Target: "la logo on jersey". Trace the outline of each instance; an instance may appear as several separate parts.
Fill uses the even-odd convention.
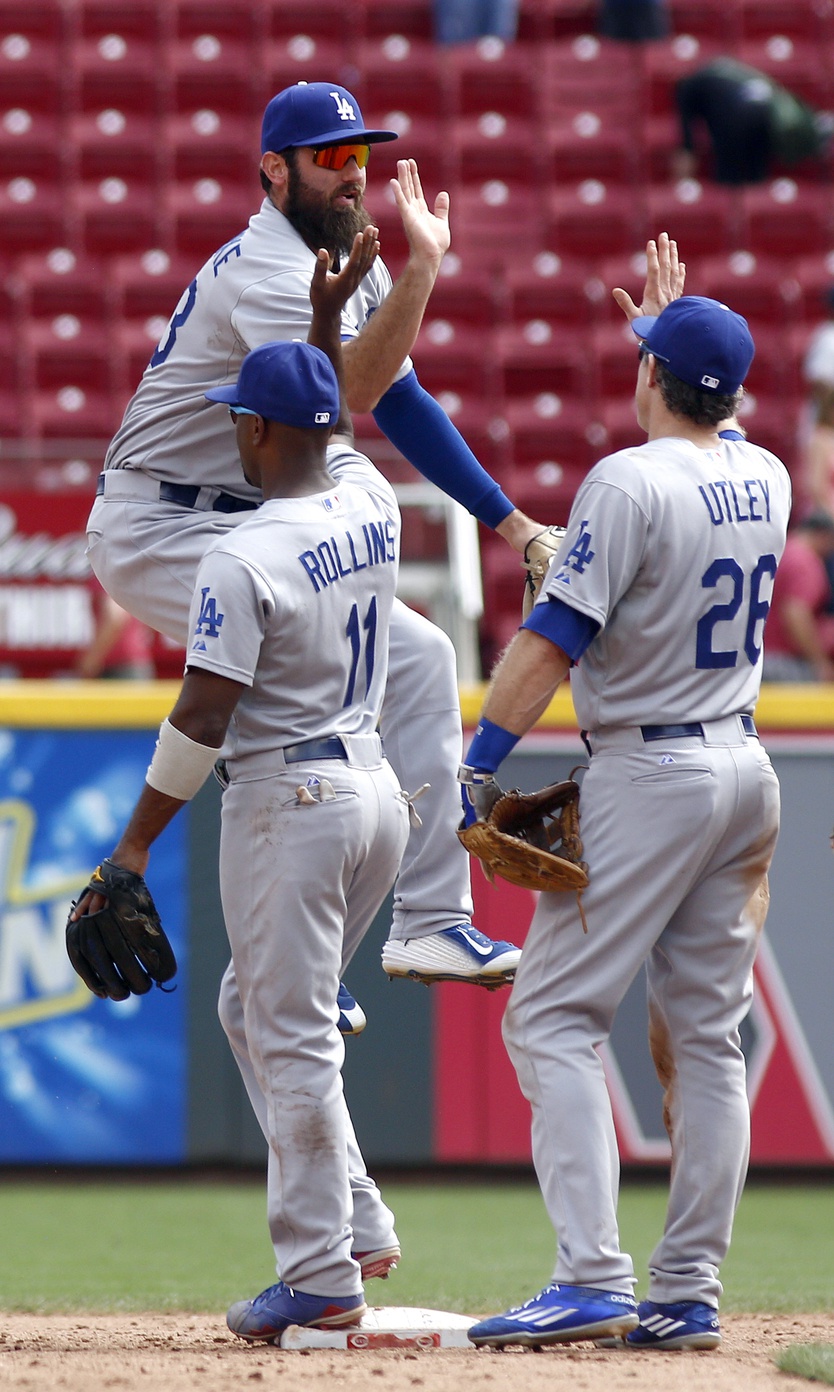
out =
[[[356,122],[356,115],[353,106],[338,92],[329,93],[336,103],[338,113],[340,120]]]
[[[219,632],[224,620],[224,614],[218,611],[216,599],[210,595],[209,587],[204,587],[201,591],[202,598],[200,611],[195,628],[195,636],[204,635],[208,637],[215,638],[219,636]],[[202,650],[205,650],[205,644],[201,644]],[[193,649],[198,649],[196,643]]]

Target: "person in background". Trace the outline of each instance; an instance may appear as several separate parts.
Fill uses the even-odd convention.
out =
[[[456,44],[473,41],[486,36],[494,36],[511,43],[516,37],[518,18],[518,0],[434,0],[434,30],[436,40],[442,44]]]
[[[789,535],[776,576],[771,606],[765,629],[763,679],[770,681],[834,681],[834,616],[825,613],[832,599],[832,588],[827,563],[834,561],[834,517],[818,508],[796,526]]]
[[[601,0],[597,25],[598,33],[613,39],[638,42],[666,37],[670,31],[670,21],[666,0]]]
[[[711,174],[716,182],[735,186],[765,181],[773,164],[792,165],[804,159],[826,155],[834,128],[834,114],[815,110],[764,73],[725,55],[719,57],[680,80],[675,86],[675,98],[681,125],[682,148],[675,153],[672,170],[677,178],[694,175],[699,166],[699,137],[706,133],[711,149],[712,165]]]
[[[93,638],[88,648],[79,654],[73,670],[74,675],[83,679],[101,678],[112,679],[153,680],[156,674],[153,656],[154,632],[122,608],[106,593],[94,578],[91,583],[96,624]]]

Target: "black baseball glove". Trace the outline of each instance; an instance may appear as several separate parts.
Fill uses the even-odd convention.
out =
[[[95,871],[80,898],[91,892],[106,898],[107,902],[98,912],[68,919],[66,931],[67,951],[73,967],[95,996],[120,1001],[132,994],[142,995],[149,991],[153,983],[160,984],[171,979],[178,970],[175,955],[164,931],[152,897],[143,877],[105,859]]]

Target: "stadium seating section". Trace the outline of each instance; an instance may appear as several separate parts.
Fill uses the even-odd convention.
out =
[[[639,438],[631,410],[635,357],[609,290],[618,284],[637,295],[644,275],[646,238],[664,228],[677,238],[689,266],[688,289],[725,299],[748,316],[758,343],[746,420],[752,436],[780,451],[793,469],[803,396],[802,353],[834,279],[834,198],[830,162],[808,162],[741,191],[716,187],[705,168],[697,179],[672,180],[669,157],[678,135],[672,95],[675,81],[717,52],[733,53],[769,72],[819,107],[834,109],[834,0],[670,0],[672,36],[647,44],[616,43],[596,36],[596,0],[520,0],[518,39],[509,46],[494,38],[443,49],[434,41],[430,0],[42,0],[0,0],[0,361],[0,433],[3,444],[24,441],[54,452],[61,440],[95,464],[183,290],[206,255],[238,232],[259,205],[259,114],[272,92],[296,80],[338,80],[358,94],[368,122],[396,128],[402,139],[373,151],[367,206],[382,229],[383,253],[396,276],[408,252],[387,184],[399,155],[417,157],[430,198],[442,186],[451,191],[453,240],[413,355],[420,375],[515,501],[544,521],[564,521],[579,481],[600,454]],[[500,541],[483,533],[487,655],[513,630],[518,599],[518,565]],[[366,417],[359,422],[369,451],[390,466],[390,450]]]

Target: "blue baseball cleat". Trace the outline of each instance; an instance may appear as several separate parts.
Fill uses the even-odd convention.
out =
[[[265,1290],[253,1299],[238,1301],[227,1312],[227,1325],[231,1331],[249,1342],[277,1342],[283,1332],[291,1325],[321,1328],[349,1326],[358,1324],[367,1308],[363,1295],[327,1297],[305,1293],[280,1282]]]
[[[463,981],[493,989],[512,982],[521,957],[521,950],[508,941],[494,941],[468,922],[458,926],[441,930],[425,937],[397,941],[389,939],[382,950],[382,967],[389,977],[409,977],[428,985],[443,981]]]
[[[638,1305],[639,1326],[627,1335],[625,1342],[629,1348],[666,1350],[695,1349],[714,1349],[721,1343],[721,1336],[717,1310],[706,1303],[693,1302],[660,1303],[646,1300]]]
[[[338,1025],[339,1032],[345,1035],[357,1035],[363,1031],[367,1022],[366,1015],[342,981],[340,983],[337,998],[337,1005],[339,1010]]]
[[[532,1347],[554,1343],[562,1343],[608,1336],[624,1336],[638,1325],[637,1303],[627,1294],[581,1286],[552,1284],[524,1304],[475,1324],[468,1331],[468,1338],[477,1345],[498,1347],[514,1344]]]

